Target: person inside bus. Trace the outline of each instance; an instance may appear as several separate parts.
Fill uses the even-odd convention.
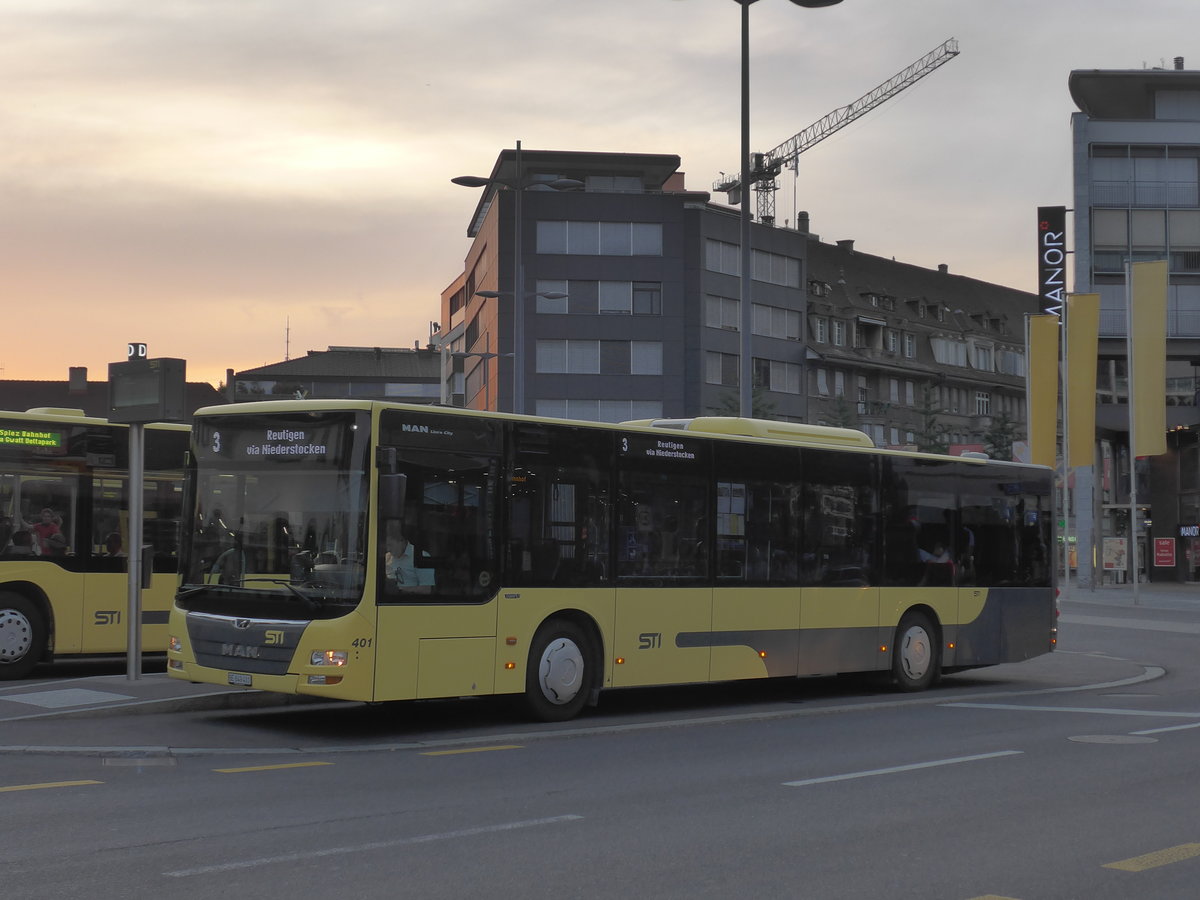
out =
[[[51,555],[51,548],[47,545],[50,537],[61,532],[61,519],[49,508],[42,508],[39,521],[26,523],[36,537],[40,553],[44,555]]]
[[[389,584],[409,593],[431,593],[435,582],[435,574],[433,568],[426,566],[417,566],[416,550],[397,524],[394,529],[390,529],[385,556],[385,571]],[[428,553],[421,552],[422,562],[428,557]]]
[[[105,538],[104,544],[105,548],[104,556],[111,558],[123,558],[127,556],[123,549],[123,544],[121,536],[118,532],[110,532]]]
[[[35,540],[32,532],[23,529],[13,533],[10,546],[4,549],[6,554],[16,556],[33,556],[37,555],[35,547]]]
[[[931,552],[918,548],[918,551],[921,561],[925,563],[925,572],[920,582],[923,585],[950,585],[954,583],[954,564],[944,544],[939,541],[935,541]]]
[[[66,556],[68,552],[68,547],[65,535],[61,531],[51,534],[46,540],[43,551],[43,556],[49,556],[53,557]]]

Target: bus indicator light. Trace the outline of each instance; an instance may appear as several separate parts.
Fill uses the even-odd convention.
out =
[[[767,656],[767,652],[764,650],[759,650],[758,654],[760,658],[765,659]]]
[[[622,657],[618,657],[614,660],[617,665],[621,665],[625,663],[625,659]]]
[[[504,668],[507,670],[512,670],[516,668],[516,663],[511,661],[505,662]]]
[[[514,636],[510,636],[506,638],[505,642],[507,646],[515,646],[517,643],[517,638]]]
[[[306,682],[310,685],[334,685],[338,684],[343,680],[343,676],[333,675],[309,675]]]
[[[881,645],[880,644],[879,651],[882,653],[886,653],[888,650],[888,646],[885,644]]]

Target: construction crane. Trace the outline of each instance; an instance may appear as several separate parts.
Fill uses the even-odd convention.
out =
[[[749,182],[757,193],[758,220],[763,224],[774,226],[775,210],[774,193],[777,189],[776,179],[785,165],[797,172],[799,155],[909,87],[959,54],[957,40],[952,37],[909,66],[849,105],[836,109],[771,151],[751,154]],[[743,188],[743,178],[741,172],[730,176],[724,175],[713,184],[713,191],[726,192],[730,203],[736,206],[740,201],[740,192]]]

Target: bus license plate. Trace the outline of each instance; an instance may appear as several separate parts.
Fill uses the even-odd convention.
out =
[[[244,686],[248,687],[252,685],[252,678],[251,674],[230,672],[228,675],[228,683],[232,685]]]

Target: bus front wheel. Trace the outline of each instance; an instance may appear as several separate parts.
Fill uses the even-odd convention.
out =
[[[527,669],[525,699],[529,713],[540,721],[564,721],[575,717],[587,702],[592,678],[591,667],[590,644],[583,630],[576,623],[563,619],[555,619],[547,622],[537,632],[531,646]]]
[[[935,627],[927,614],[919,611],[913,611],[906,614],[899,623],[893,644],[892,673],[894,682],[901,691],[912,692],[924,690],[932,685],[940,673],[940,645]]]
[[[46,644],[46,633],[41,614],[33,602],[19,594],[7,591],[0,591],[0,680],[19,679],[29,674],[42,655]]]

